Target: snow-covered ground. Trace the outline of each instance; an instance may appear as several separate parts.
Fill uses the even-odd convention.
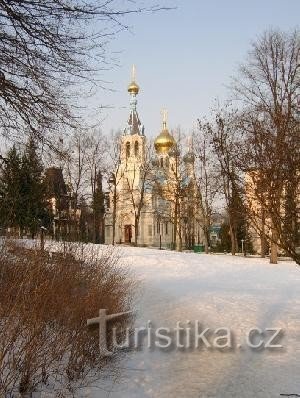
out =
[[[294,263],[285,261],[275,265],[269,264],[267,259],[235,257],[228,255],[211,255],[188,253],[178,253],[151,249],[123,247],[123,258],[137,277],[142,280],[140,299],[138,300],[136,326],[145,326],[149,319],[155,327],[167,327],[174,328],[178,320],[184,325],[187,320],[197,320],[203,325],[210,328],[225,327],[230,328],[235,336],[235,346],[240,343],[243,347],[224,351],[215,349],[165,350],[144,348],[125,353],[120,365],[121,373],[112,381],[100,382],[97,388],[86,389],[86,397],[130,398],[154,397],[159,398],[183,397],[252,398],[280,397],[281,393],[300,393],[300,270]],[[284,335],[279,342],[284,347],[280,349],[256,351],[244,346],[245,334],[254,326],[262,329],[275,327],[284,329]]]

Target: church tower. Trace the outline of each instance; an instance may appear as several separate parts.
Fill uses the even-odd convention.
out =
[[[139,181],[139,174],[140,168],[143,164],[145,159],[145,142],[144,127],[141,122],[137,110],[137,96],[140,89],[136,81],[136,74],[135,67],[133,64],[131,82],[128,87],[128,91],[130,95],[130,112],[128,120],[121,139],[121,168],[126,180],[131,181],[133,185],[138,185]]]

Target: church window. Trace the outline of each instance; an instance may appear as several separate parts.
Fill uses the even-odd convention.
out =
[[[126,145],[126,156],[127,158],[130,157],[130,142],[127,142]]]
[[[167,156],[165,163],[166,167],[169,167],[169,160]]]
[[[163,167],[163,158],[160,158],[160,167]]]
[[[139,145],[138,141],[135,141],[134,150],[136,158],[138,155],[139,149]]]

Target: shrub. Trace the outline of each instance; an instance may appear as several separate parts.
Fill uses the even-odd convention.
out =
[[[66,249],[64,253],[52,253],[21,247],[11,243],[2,244],[0,254],[0,384],[0,397],[18,390],[22,394],[38,390],[52,389],[73,391],[87,378],[97,374],[107,362],[99,357],[99,349],[98,330],[89,330],[86,325],[87,319],[95,317],[100,308],[106,308],[110,314],[127,311],[131,308],[133,298],[134,284],[125,268],[121,266],[119,252],[113,248],[105,248],[97,254],[76,249],[76,257],[74,250]]]

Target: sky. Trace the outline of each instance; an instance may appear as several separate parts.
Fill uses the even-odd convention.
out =
[[[164,5],[176,7],[172,10],[146,14],[133,15],[123,21],[130,26],[130,30],[121,32],[109,47],[112,55],[118,59],[119,65],[103,73],[102,78],[109,82],[109,90],[99,89],[93,101],[93,106],[104,106],[101,116],[103,132],[109,133],[112,129],[117,130],[125,127],[129,111],[129,97],[127,89],[131,73],[131,65],[135,64],[137,72],[137,82],[141,88],[138,97],[138,111],[147,136],[154,137],[161,131],[161,108],[167,108],[170,129],[180,126],[187,134],[195,125],[197,118],[207,116],[217,100],[223,101],[230,96],[229,89],[230,77],[236,74],[239,66],[246,58],[251,42],[267,29],[273,27],[288,30],[299,27],[300,15],[300,0],[204,0],[161,0]]]

